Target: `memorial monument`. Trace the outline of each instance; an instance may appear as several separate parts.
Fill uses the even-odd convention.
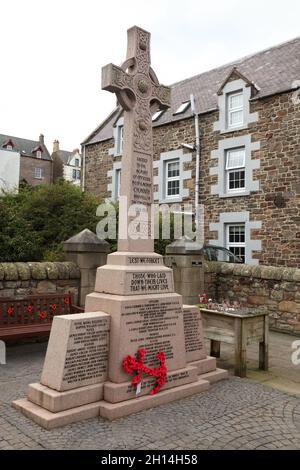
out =
[[[155,253],[152,235],[151,206],[153,202],[153,187],[152,112],[154,106],[170,107],[170,89],[160,84],[150,65],[150,34],[137,26],[128,29],[127,59],[121,67],[110,64],[102,69],[102,88],[115,93],[124,111],[124,138],[120,198],[118,251],[108,255],[106,265],[97,269],[95,292],[87,295],[84,314],[68,315],[54,319],[45,362],[40,384],[29,385],[28,400],[16,400],[13,405],[47,429],[89,417],[99,415],[109,419],[114,419],[142,410],[207,390],[211,382],[227,377],[227,372],[217,369],[215,359],[206,356],[203,340],[201,315],[197,307],[182,305],[182,296],[174,292],[173,271],[164,265],[162,256]],[[131,363],[143,364],[143,372],[137,374],[138,382],[132,383],[134,373],[130,375],[124,366],[126,358]],[[163,387],[157,386],[158,370],[161,374]]]

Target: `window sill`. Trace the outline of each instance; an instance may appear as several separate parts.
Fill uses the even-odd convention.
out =
[[[222,129],[220,132],[220,134],[223,134],[232,133],[243,130],[249,129],[249,125],[248,124],[238,127]]]
[[[177,196],[179,197],[170,198],[172,197],[168,198],[164,198],[159,200],[159,203],[169,204],[171,203],[182,202],[183,199],[182,196]]]
[[[241,192],[232,193],[220,194],[219,197],[221,198],[231,198],[244,196],[248,196],[250,195],[250,191],[245,191]]]

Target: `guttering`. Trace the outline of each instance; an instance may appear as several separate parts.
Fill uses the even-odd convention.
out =
[[[82,144],[82,172],[81,189],[83,193],[85,190],[85,159],[86,153],[85,144]]]

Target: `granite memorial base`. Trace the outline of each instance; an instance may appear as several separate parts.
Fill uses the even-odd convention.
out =
[[[130,379],[122,370],[120,363],[118,368],[112,367],[111,376],[117,378],[117,382],[109,379],[109,359],[112,353],[110,349],[114,341],[118,352],[122,355],[126,345],[119,341],[123,335],[130,346],[130,339],[138,338],[138,346],[141,340],[139,333],[143,332],[145,338],[144,324],[141,319],[146,320],[141,309],[138,314],[135,307],[136,301],[140,308],[142,299],[144,307],[148,305],[144,298],[135,297],[133,312],[135,312],[128,325],[124,314],[121,329],[113,330],[113,320],[121,321],[114,308],[111,316],[101,311],[57,317],[54,319],[40,383],[33,383],[28,386],[27,398],[14,401],[12,405],[26,416],[47,430],[99,416],[112,420],[117,419],[133,413],[194,395],[208,390],[211,383],[227,378],[227,371],[216,369],[216,358],[207,357],[203,341],[201,314],[198,308],[193,306],[181,306],[181,297],[175,294],[165,294],[163,304],[161,294],[157,298],[161,319],[155,323],[155,328],[163,333],[164,342],[168,338],[169,343],[164,344],[165,348],[174,351],[175,360],[169,361],[172,371],[168,368],[166,382],[159,393],[149,397],[149,393],[155,384],[155,378],[148,376],[143,377],[138,395]],[[135,338],[129,330],[137,323],[132,323],[132,318],[139,319],[139,329],[134,329]],[[155,349],[160,341],[156,331],[155,339],[150,335],[148,339],[154,341]],[[104,306],[114,305],[104,296]],[[175,347],[177,334],[180,338],[178,352]],[[178,313],[170,315],[170,298],[172,307]],[[132,355],[137,350],[136,341],[133,341]],[[94,301],[100,297],[93,294],[90,298]],[[119,305],[117,311],[124,311]],[[147,324],[150,317],[146,314]],[[179,325],[181,329],[181,334],[177,329]],[[117,342],[115,336],[120,338]]]
[[[54,318],[41,377],[41,382],[28,385],[27,399],[16,400],[11,404],[26,416],[46,429],[50,429],[86,419],[99,416],[100,408],[100,403],[103,398],[104,390],[104,383],[107,378],[107,372],[109,345],[110,316],[102,312],[92,312],[79,314],[65,315]]]

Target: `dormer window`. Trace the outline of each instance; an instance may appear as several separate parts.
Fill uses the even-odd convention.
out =
[[[78,167],[79,167],[80,163],[78,158],[76,158],[75,161],[75,166]]]
[[[239,91],[234,93],[229,93],[227,96],[227,119],[228,127],[230,128],[234,128],[242,126],[244,121],[243,116],[243,91]]]
[[[175,115],[182,114],[188,109],[191,104],[190,100],[188,101],[186,101],[181,104],[173,114]]]
[[[41,159],[42,157],[42,151],[41,150],[37,150],[36,153],[36,158],[37,158]]]
[[[5,143],[4,141],[3,148],[5,148],[7,150],[13,150],[14,145],[13,144],[11,139],[7,140]]]
[[[226,133],[230,133],[242,129],[246,129],[252,123],[258,121],[258,112],[251,112],[251,98],[258,91],[258,87],[246,77],[241,74],[235,67],[232,70],[221,85],[217,93],[218,98],[219,118],[213,125],[214,131],[219,131],[221,134]]]

